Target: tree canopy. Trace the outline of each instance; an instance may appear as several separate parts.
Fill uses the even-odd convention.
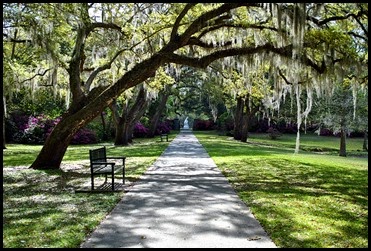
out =
[[[181,65],[205,69],[216,63],[229,67],[234,66],[245,77],[258,74],[259,69],[269,69],[269,77],[273,82],[273,92],[278,103],[286,93],[294,93],[300,101],[301,90],[313,91],[318,95],[331,94],[335,82],[341,82],[350,76],[360,85],[368,85],[368,3],[244,3],[29,3],[3,3],[3,52],[4,72],[3,77],[5,96],[22,85],[40,86],[51,85],[55,92],[65,96],[68,109],[45,143],[32,168],[58,168],[69,143],[76,132],[97,116],[125,91],[154,77],[161,67],[176,69]],[[257,95],[252,87],[259,84],[246,80],[242,87]],[[298,122],[309,111],[298,106]]]

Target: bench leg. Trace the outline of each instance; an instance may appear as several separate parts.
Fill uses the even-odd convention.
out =
[[[125,163],[123,166],[123,184],[125,184]]]
[[[114,172],[112,172],[112,191],[114,191]]]
[[[91,189],[94,190],[94,176],[95,175],[91,174]]]

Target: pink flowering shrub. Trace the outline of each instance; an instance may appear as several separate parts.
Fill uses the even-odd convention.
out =
[[[158,135],[162,134],[166,134],[170,132],[171,128],[170,122],[166,121],[164,122],[159,122],[156,129],[156,133],[154,134]]]
[[[6,139],[16,143],[31,144],[43,144],[55,126],[58,122],[59,124],[60,118],[51,119],[43,114],[37,116],[17,115],[11,116],[8,125],[9,133]],[[71,143],[74,144],[82,144],[97,143],[97,138],[94,131],[84,128],[77,132],[73,139]]]
[[[148,131],[148,130],[142,123],[138,122],[137,122],[134,127],[133,132],[134,137],[139,138],[145,137],[147,135]]]
[[[87,128],[82,128],[75,134],[71,142],[71,144],[91,144],[96,143],[98,142],[96,133],[93,131]]]

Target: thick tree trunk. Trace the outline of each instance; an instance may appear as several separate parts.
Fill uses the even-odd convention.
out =
[[[137,119],[133,124],[129,124],[127,133],[128,143],[131,144],[133,143],[134,132],[134,128],[135,124],[137,121]]]
[[[364,131],[364,137],[363,146],[363,150],[368,152],[368,132],[366,131]]]
[[[247,142],[247,141],[249,134],[248,132],[249,128],[250,122],[252,118],[257,112],[259,108],[259,106],[256,106],[250,107],[250,95],[248,94],[245,98],[243,105],[242,123],[241,126],[241,142]]]
[[[168,91],[164,90],[165,91],[161,92],[160,100],[157,107],[156,111],[150,119],[149,129],[148,136],[149,138],[153,138],[155,135],[158,123],[163,112],[166,106],[166,103],[170,94],[169,93]]]
[[[346,155],[346,132],[343,126],[341,127],[340,138],[340,147],[339,156],[346,157],[347,153]]]
[[[116,147],[118,145],[128,146],[132,141],[132,138],[131,133],[130,126],[129,122],[125,121],[124,123],[123,132],[122,137],[123,135],[122,141],[119,143],[115,143]]]
[[[248,134],[249,122],[249,118],[248,114],[244,114],[243,117],[242,121],[241,138],[241,142],[247,142]]]
[[[115,136],[114,145],[124,145],[124,133],[125,135],[124,126],[125,126],[124,121],[120,121],[119,123],[115,123]]]
[[[97,116],[98,116],[101,111],[97,109],[92,109],[94,110],[83,111],[73,114],[65,114],[62,118],[60,122],[55,126],[51,133],[47,138],[45,142],[41,151],[34,162],[32,163],[31,168],[40,169],[59,169],[62,160],[69,144],[76,132],[87,124]],[[86,116],[81,116],[83,114]]]
[[[114,102],[110,107],[114,115],[115,119],[114,118],[116,129],[115,144],[116,146],[120,145],[125,146],[129,145],[129,143],[132,143],[132,138],[134,126],[137,121],[141,118],[145,111],[148,102],[146,100],[146,92],[142,85],[135,102],[131,107],[125,107],[122,112],[121,116],[118,115],[118,108]]]
[[[237,104],[235,113],[234,124],[234,139],[237,140],[241,140],[242,134],[242,129],[243,111],[244,107],[243,105],[243,101],[242,97],[238,97],[237,100]]]

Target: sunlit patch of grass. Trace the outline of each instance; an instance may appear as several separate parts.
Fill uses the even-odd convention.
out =
[[[338,155],[340,146],[340,138],[333,136],[318,136],[317,134],[309,133],[301,133],[300,137],[301,141],[300,148],[301,151],[318,152],[324,152],[327,154]],[[254,143],[266,145],[272,145],[278,147],[282,147],[295,148],[296,134],[284,134],[280,137],[274,140],[270,139],[266,133],[250,133],[248,141]],[[365,154],[363,150],[363,138],[347,138],[346,141],[347,151],[348,155],[356,156],[358,155]]]
[[[293,148],[283,144],[277,141],[273,141],[269,143],[259,141],[259,137],[255,138],[254,144],[235,141],[229,137],[217,136],[211,132],[195,132],[197,137],[234,188],[241,198],[251,209],[255,216],[263,226],[277,246],[287,248],[320,248],[333,247],[337,248],[354,247],[368,247],[368,158],[362,157],[341,157],[334,155],[321,154],[310,152],[302,152],[298,154],[293,154]],[[332,144],[326,140],[330,137],[321,137],[323,141],[318,141],[318,147]],[[291,144],[295,145],[295,138]],[[306,145],[305,138],[302,144]]]
[[[82,186],[90,185],[89,150],[106,145],[108,156],[126,156],[126,179],[130,182],[137,180],[167,147],[176,134],[169,134],[169,142],[160,142],[159,138],[147,139],[135,139],[133,145],[125,147],[116,147],[108,143],[89,145],[73,145],[69,146],[62,162],[61,170],[36,170],[28,168],[41,149],[41,146],[29,145],[7,145],[7,149],[3,151],[3,248],[77,248],[85,238],[113,208],[124,195],[123,192],[109,193],[75,193],[74,191]]]

